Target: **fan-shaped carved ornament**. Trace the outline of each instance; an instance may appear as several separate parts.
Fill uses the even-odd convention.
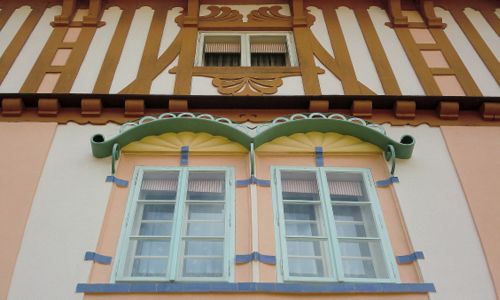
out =
[[[243,20],[243,15],[236,10],[231,9],[230,7],[220,6],[208,6],[207,8],[210,12],[209,14],[204,16],[200,16],[199,19],[201,21],[224,22],[242,22]]]
[[[383,151],[379,147],[370,143],[361,140],[355,137],[332,132],[323,133],[321,132],[308,132],[306,133],[298,133],[288,136],[282,136],[262,145],[256,149],[256,152],[279,153],[310,153],[315,151],[315,147],[322,147],[324,152],[337,153],[375,153]]]
[[[217,88],[219,93],[223,95],[252,96],[276,94],[277,88],[281,86],[283,83],[282,79],[278,77],[264,77],[244,76],[242,77],[220,77],[214,78],[212,83]]]
[[[251,21],[263,22],[264,21],[277,21],[290,20],[291,16],[284,15],[279,12],[282,8],[281,6],[273,6],[269,7],[260,7],[259,9],[251,11],[248,15],[248,20]]]
[[[170,132],[155,136],[149,136],[145,137],[139,141],[133,142],[129,144],[122,149],[122,152],[127,153],[154,154],[160,154],[179,153],[182,146],[189,146],[190,153],[201,153],[205,154],[216,153],[238,153],[236,154],[248,153],[247,149],[241,145],[226,138],[221,136],[216,136],[203,132],[199,133],[189,132],[174,133]]]

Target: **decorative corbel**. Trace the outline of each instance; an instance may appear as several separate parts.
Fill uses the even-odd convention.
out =
[[[444,26],[443,21],[442,23],[442,18],[436,16],[434,10],[434,5],[433,1],[429,0],[418,0],[418,7],[421,14],[424,18],[425,21],[428,27],[433,28],[443,28]]]
[[[386,0],[386,9],[388,13],[392,23],[395,27],[401,27],[408,26],[408,18],[402,14],[401,4],[401,0]]]
[[[307,18],[305,14],[303,2],[303,0],[292,0],[292,23],[293,27],[307,27],[308,25]]]
[[[68,26],[70,23],[72,18],[75,13],[76,9],[76,0],[63,0],[63,3],[61,15],[59,15],[54,17],[54,21],[52,23],[53,26]]]

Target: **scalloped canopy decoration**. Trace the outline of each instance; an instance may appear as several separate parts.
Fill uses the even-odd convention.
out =
[[[215,153],[224,153],[243,154],[248,153],[247,149],[241,145],[226,138],[221,136],[215,136],[208,133],[203,133],[186,132],[174,133],[170,132],[155,136],[148,136],[138,141],[133,142],[124,147],[121,152],[126,153],[155,154],[179,153],[182,146],[189,146],[189,153],[203,152],[204,154]]]
[[[309,132],[307,133],[298,133],[287,136],[279,137],[262,145],[256,149],[256,152],[264,153],[289,153],[314,152],[316,147],[322,147],[324,152],[335,153],[373,153],[382,152],[382,149],[375,145],[361,140],[355,137],[348,135],[344,135],[333,132],[321,133],[323,132]]]

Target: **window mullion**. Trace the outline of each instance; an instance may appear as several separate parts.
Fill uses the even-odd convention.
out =
[[[177,271],[179,252],[181,240],[183,225],[184,204],[187,192],[187,178],[188,170],[184,169],[179,170],[178,190],[174,214],[171,238],[170,253],[170,258],[168,263],[167,272],[167,279],[171,281],[175,280],[177,276]]]
[[[281,254],[282,255],[281,260],[281,267],[283,272],[283,276],[286,281],[290,279],[289,273],[288,262],[288,254],[286,240],[286,236],[284,220],[285,220],[284,215],[284,210],[283,206],[284,204],[282,194],[281,177],[281,173],[279,168],[274,170],[276,192],[276,196],[278,200],[278,226],[280,242]]]
[[[332,251],[333,265],[335,270],[334,275],[335,280],[340,281],[344,281],[344,275],[342,265],[342,261],[341,257],[340,246],[337,237],[337,233],[335,225],[335,220],[333,212],[332,205],[330,199],[328,182],[325,168],[321,167],[319,169],[318,179],[320,182],[321,199],[325,208],[326,220],[330,243]]]
[[[250,38],[249,34],[241,34],[241,55],[242,63],[241,65],[245,67],[251,66],[250,49],[250,41],[249,43]]]

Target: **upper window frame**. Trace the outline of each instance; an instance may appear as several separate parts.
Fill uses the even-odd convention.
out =
[[[230,167],[180,167],[136,166],[134,172],[132,183],[128,196],[127,204],[121,230],[117,251],[110,282],[114,283],[119,282],[234,282],[235,270],[235,198],[235,189],[234,168]],[[224,171],[226,176],[225,183],[226,194],[224,218],[225,222],[225,229],[223,277],[183,277],[180,269],[181,263],[179,257],[179,253],[182,249],[182,229],[186,202],[187,184],[188,176],[190,171]],[[126,262],[128,258],[127,253],[129,245],[129,237],[134,227],[135,216],[137,209],[137,202],[141,187],[143,175],[148,171],[179,171],[178,184],[178,189],[175,202],[175,206],[173,215],[172,238],[175,242],[171,242],[169,257],[167,263],[167,273],[165,277],[134,277],[124,275]]]
[[[291,68],[299,66],[293,32],[289,31],[223,31],[219,32],[215,31],[202,31],[198,33],[195,59],[194,66],[197,67],[222,68],[238,68],[242,67],[247,68]],[[254,36],[283,36],[286,38],[288,55],[290,66],[284,66],[278,67],[274,66],[251,66],[250,39]],[[240,60],[240,66],[232,67],[229,66],[225,67],[210,67],[204,65],[204,50],[205,38],[208,36],[240,36]]]
[[[360,168],[330,167],[315,167],[271,166],[272,182],[272,200],[274,215],[277,267],[277,276],[278,282],[353,282],[376,283],[400,283],[400,277],[382,212],[370,169]],[[338,245],[334,218],[329,194],[327,194],[328,186],[326,172],[336,172],[362,174],[363,181],[372,210],[375,225],[380,237],[383,254],[389,278],[350,278],[343,276],[343,270],[339,244]],[[288,270],[288,261],[286,257],[286,251],[283,249],[286,244],[286,236],[284,222],[284,215],[282,193],[281,178],[280,171],[304,171],[315,172],[320,199],[321,210],[327,232],[329,249],[331,264],[333,271],[329,277],[310,277],[290,276]]]

